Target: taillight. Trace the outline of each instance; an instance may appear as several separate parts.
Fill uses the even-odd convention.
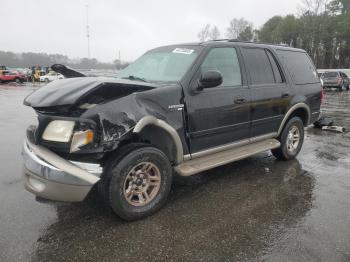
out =
[[[321,85],[321,91],[320,98],[321,104],[324,104],[325,100],[325,96],[323,87]]]
[[[337,77],[337,81],[339,84],[342,80],[342,78],[338,76]]]

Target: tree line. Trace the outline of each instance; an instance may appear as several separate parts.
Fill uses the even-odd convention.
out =
[[[59,54],[35,53],[31,52],[19,53],[0,51],[0,66],[6,66],[12,68],[29,68],[33,66],[39,66],[48,67],[52,65],[57,63],[67,65],[74,68],[81,69],[121,69],[127,66],[128,62],[124,62],[117,59],[112,63],[107,63],[99,62],[97,59],[93,58],[71,59],[67,56]]]
[[[243,18],[235,18],[231,20],[229,25],[226,29],[226,33],[224,38],[237,39],[244,41],[263,42],[278,44],[285,44],[292,47],[301,48],[307,51],[313,60],[317,68],[350,68],[350,0],[303,0],[299,8],[299,15],[292,14],[284,16],[277,16],[271,17],[261,28],[254,28],[253,24]],[[213,40],[223,38],[217,26],[212,26],[208,24],[202,28],[198,35],[200,41]]]

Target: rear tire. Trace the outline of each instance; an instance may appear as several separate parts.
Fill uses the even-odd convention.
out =
[[[278,140],[280,141],[281,145],[279,148],[271,150],[272,154],[279,160],[290,160],[295,158],[301,150],[304,139],[304,128],[302,120],[298,117],[293,117],[288,121],[283,130]]]
[[[121,150],[123,157],[119,157],[112,159],[106,171],[107,182],[104,187],[106,199],[109,205],[116,214],[123,219],[130,221],[139,219],[150,215],[159,210],[165,204],[171,188],[173,172],[169,161],[165,154],[155,147],[144,145],[140,147],[140,145],[130,145]]]

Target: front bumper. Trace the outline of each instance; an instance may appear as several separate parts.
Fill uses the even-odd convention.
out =
[[[98,182],[103,171],[102,167],[98,164],[85,163],[69,161],[62,158],[46,148],[39,145],[35,145],[27,140],[24,143],[23,152],[25,188],[36,195],[49,200],[75,202],[82,201],[86,196],[94,185]]]

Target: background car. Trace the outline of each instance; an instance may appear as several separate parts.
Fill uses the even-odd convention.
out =
[[[334,71],[330,72],[326,72],[322,74],[322,80],[321,82],[323,87],[326,88],[330,88],[334,87],[339,89],[339,91],[342,91],[343,90],[343,86],[346,90],[349,90],[349,79],[347,75],[344,72],[340,71]]]
[[[41,76],[40,77],[40,82],[49,82],[59,79],[63,79],[64,77],[63,75],[56,72],[49,72],[48,74]]]
[[[26,75],[22,73],[16,71],[12,71],[4,70],[6,71],[2,71],[2,73],[0,75],[0,82],[13,82],[22,83],[27,80]]]

